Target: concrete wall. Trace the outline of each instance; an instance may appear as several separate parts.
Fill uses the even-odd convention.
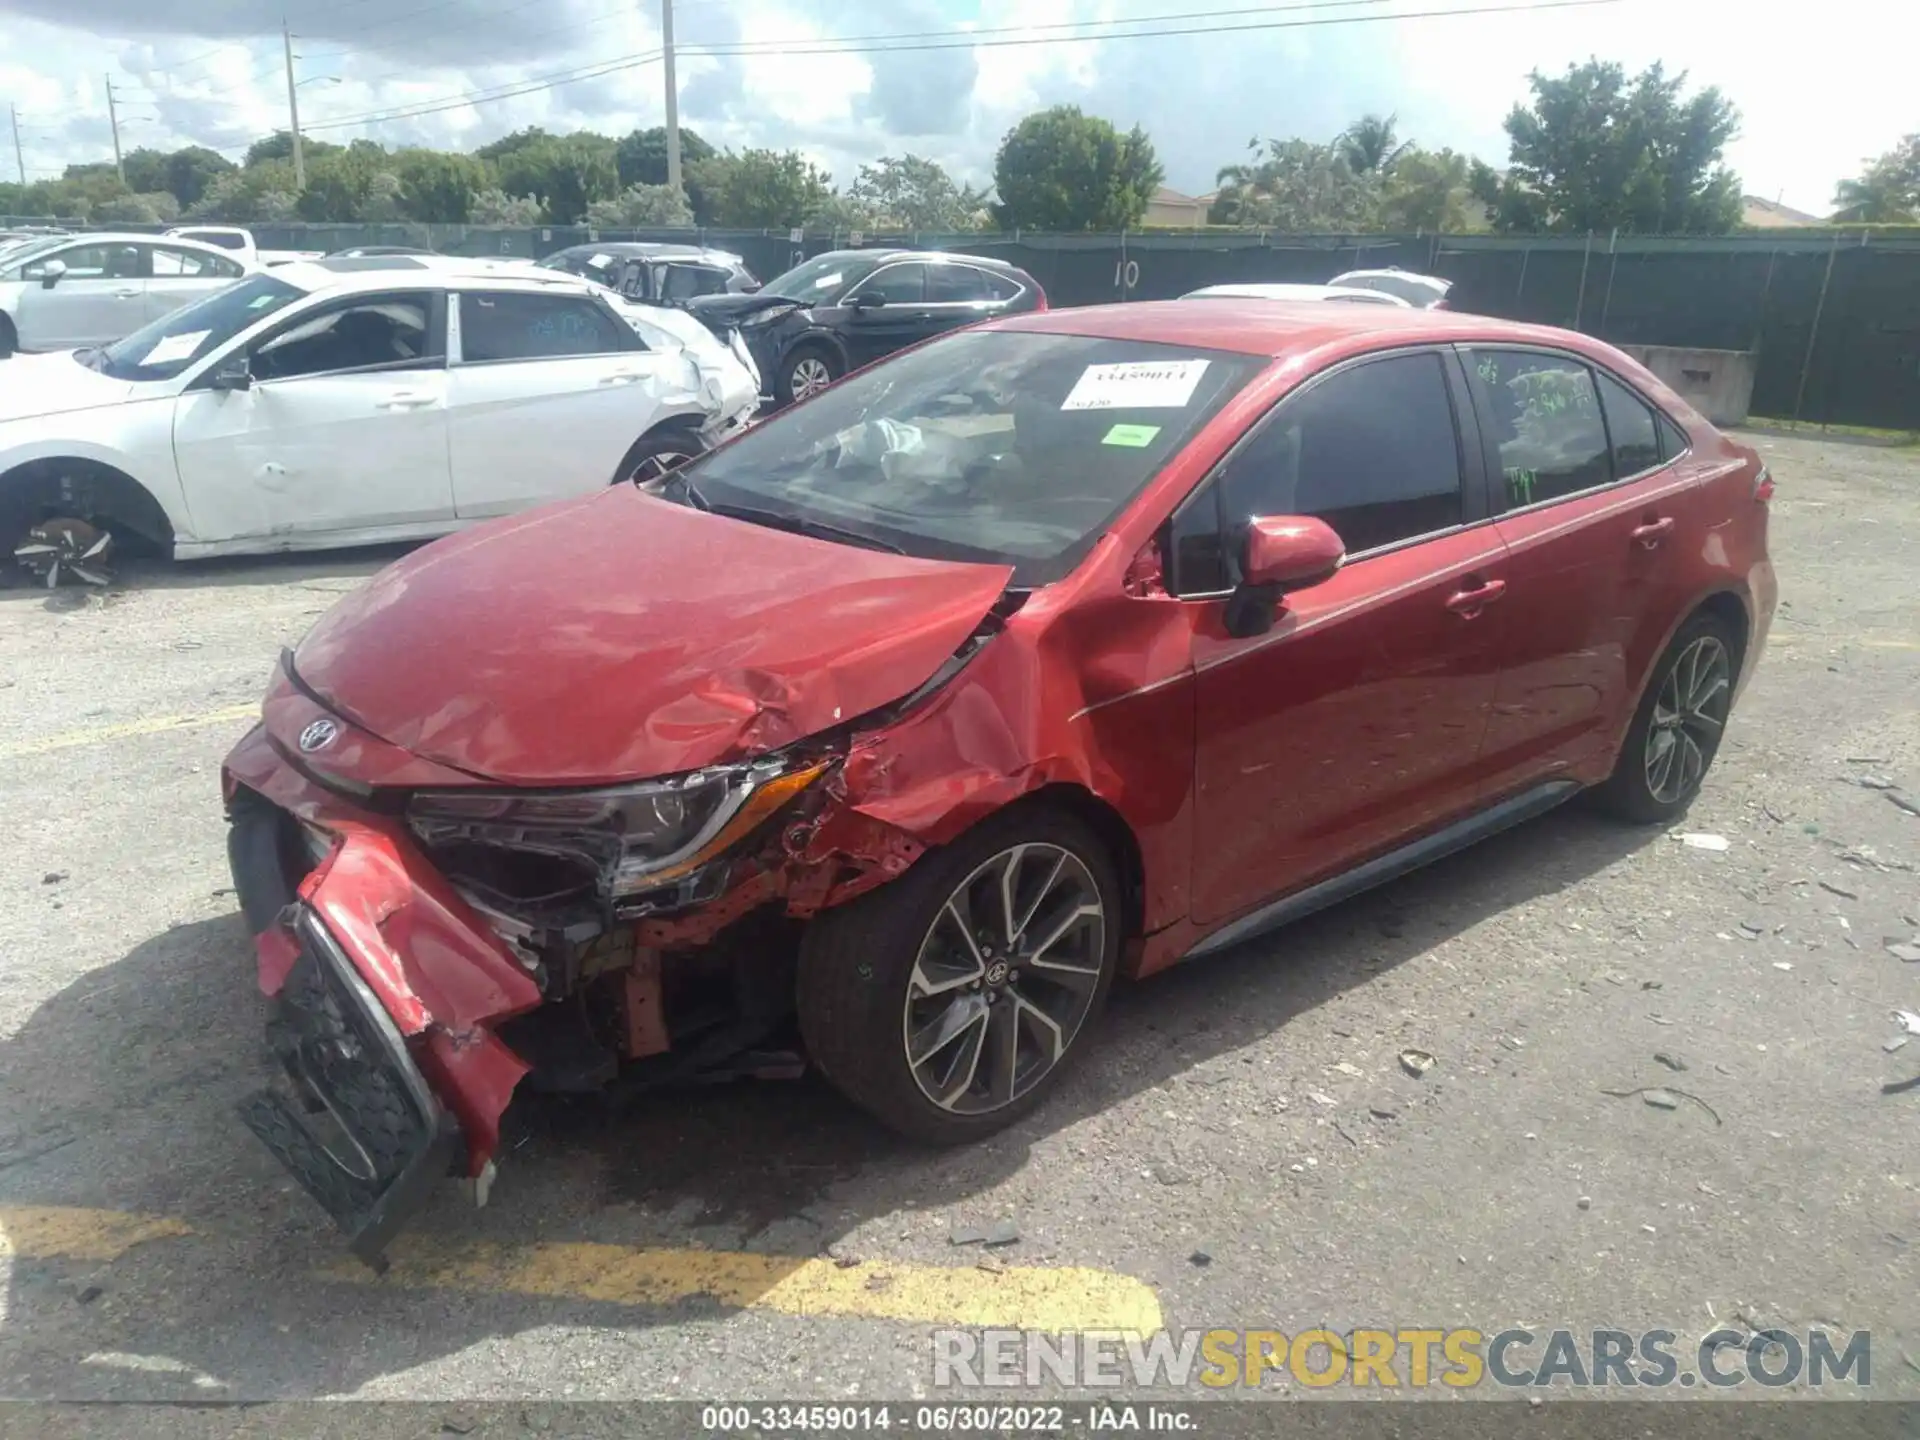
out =
[[[1729,426],[1744,423],[1749,413],[1757,366],[1756,352],[1709,349],[1624,345],[1619,348],[1648,368],[1716,425]]]

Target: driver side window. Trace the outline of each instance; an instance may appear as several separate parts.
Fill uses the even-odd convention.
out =
[[[927,290],[927,268],[922,262],[885,266],[857,286],[847,301],[858,299],[882,300],[888,305],[918,304],[925,302]]]
[[[372,369],[405,369],[444,364],[444,345],[438,337],[432,296],[424,294],[361,296],[302,316],[252,347],[250,362],[255,381],[262,382]]]
[[[1227,590],[1234,584],[1228,551],[1251,517],[1299,515],[1321,518],[1339,534],[1350,557],[1450,529],[1463,523],[1462,465],[1453,412],[1441,356],[1426,351],[1366,361],[1326,377],[1284,400],[1227,459],[1208,483],[1175,514],[1170,546],[1176,594],[1201,595]]]

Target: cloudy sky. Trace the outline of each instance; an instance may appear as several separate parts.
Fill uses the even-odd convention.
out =
[[[1064,101],[1151,132],[1173,186],[1196,194],[1257,135],[1327,138],[1364,111],[1397,112],[1403,136],[1505,160],[1501,119],[1535,66],[1551,72],[1594,54],[1637,67],[1658,59],[1732,95],[1745,119],[1731,157],[1749,192],[1824,214],[1836,182],[1917,124],[1903,47],[1861,41],[1887,29],[1883,0],[1828,0],[1817,13],[1782,8],[1777,21],[1736,0],[1638,0],[1446,18],[1411,18],[1410,12],[1520,4],[1521,0],[1028,0],[675,0],[683,122],[719,145],[800,146],[846,184],[863,158],[912,150],[984,180],[1000,137],[1027,110]],[[303,130],[317,138],[469,148],[524,125],[621,133],[662,119],[657,0],[9,0],[0,27],[0,102],[17,105],[26,171],[37,180],[72,162],[111,157],[105,89],[111,76],[126,148],[202,143],[237,157],[251,139],[288,123],[281,15],[293,30]],[[1145,19],[1147,29],[1200,31],[1151,39],[1085,39]],[[14,178],[9,136],[0,130],[0,178]],[[920,48],[858,54],[881,37]],[[536,90],[586,68],[602,72]]]

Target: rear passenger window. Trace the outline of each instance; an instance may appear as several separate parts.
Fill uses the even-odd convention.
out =
[[[1593,374],[1583,363],[1567,358],[1519,351],[1475,350],[1472,364],[1488,399],[1502,474],[1500,502],[1508,510],[1550,501],[1610,483],[1614,474]]]
[[[1323,519],[1340,535],[1351,555],[1457,526],[1462,520],[1461,473],[1454,417],[1439,355],[1424,353],[1371,361],[1332,375],[1282,405],[1220,475],[1223,520],[1230,534],[1252,516],[1309,515]]]
[[[620,322],[589,297],[501,292],[489,294],[464,293],[460,298],[461,351],[466,362],[543,359],[616,352],[639,347],[621,334]]]
[[[1625,386],[1603,373],[1598,376],[1601,398],[1611,444],[1615,475],[1623,479],[1658,468],[1661,462],[1660,442],[1653,412],[1649,406]]]
[[[1663,461],[1671,461],[1685,453],[1691,446],[1691,441],[1684,431],[1666,416],[1662,414],[1657,417],[1661,437]]]

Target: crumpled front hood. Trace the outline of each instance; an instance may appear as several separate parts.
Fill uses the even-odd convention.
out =
[[[300,680],[345,717],[395,746],[484,778],[520,785],[590,785],[683,772],[772,750],[900,698],[931,676],[983,619],[1011,577],[1010,567],[914,559],[801,536],[704,513],[623,487],[497,521],[439,541],[396,563],[332,609],[297,648]]]
[[[710,328],[723,333],[726,328],[740,324],[749,317],[768,311],[783,309],[802,310],[807,308],[806,303],[762,291],[754,293],[721,293],[693,297],[686,302],[685,310]]]
[[[78,362],[70,351],[34,354],[18,354],[0,362],[0,422],[72,412],[125,401],[136,388],[131,382],[111,379]]]

